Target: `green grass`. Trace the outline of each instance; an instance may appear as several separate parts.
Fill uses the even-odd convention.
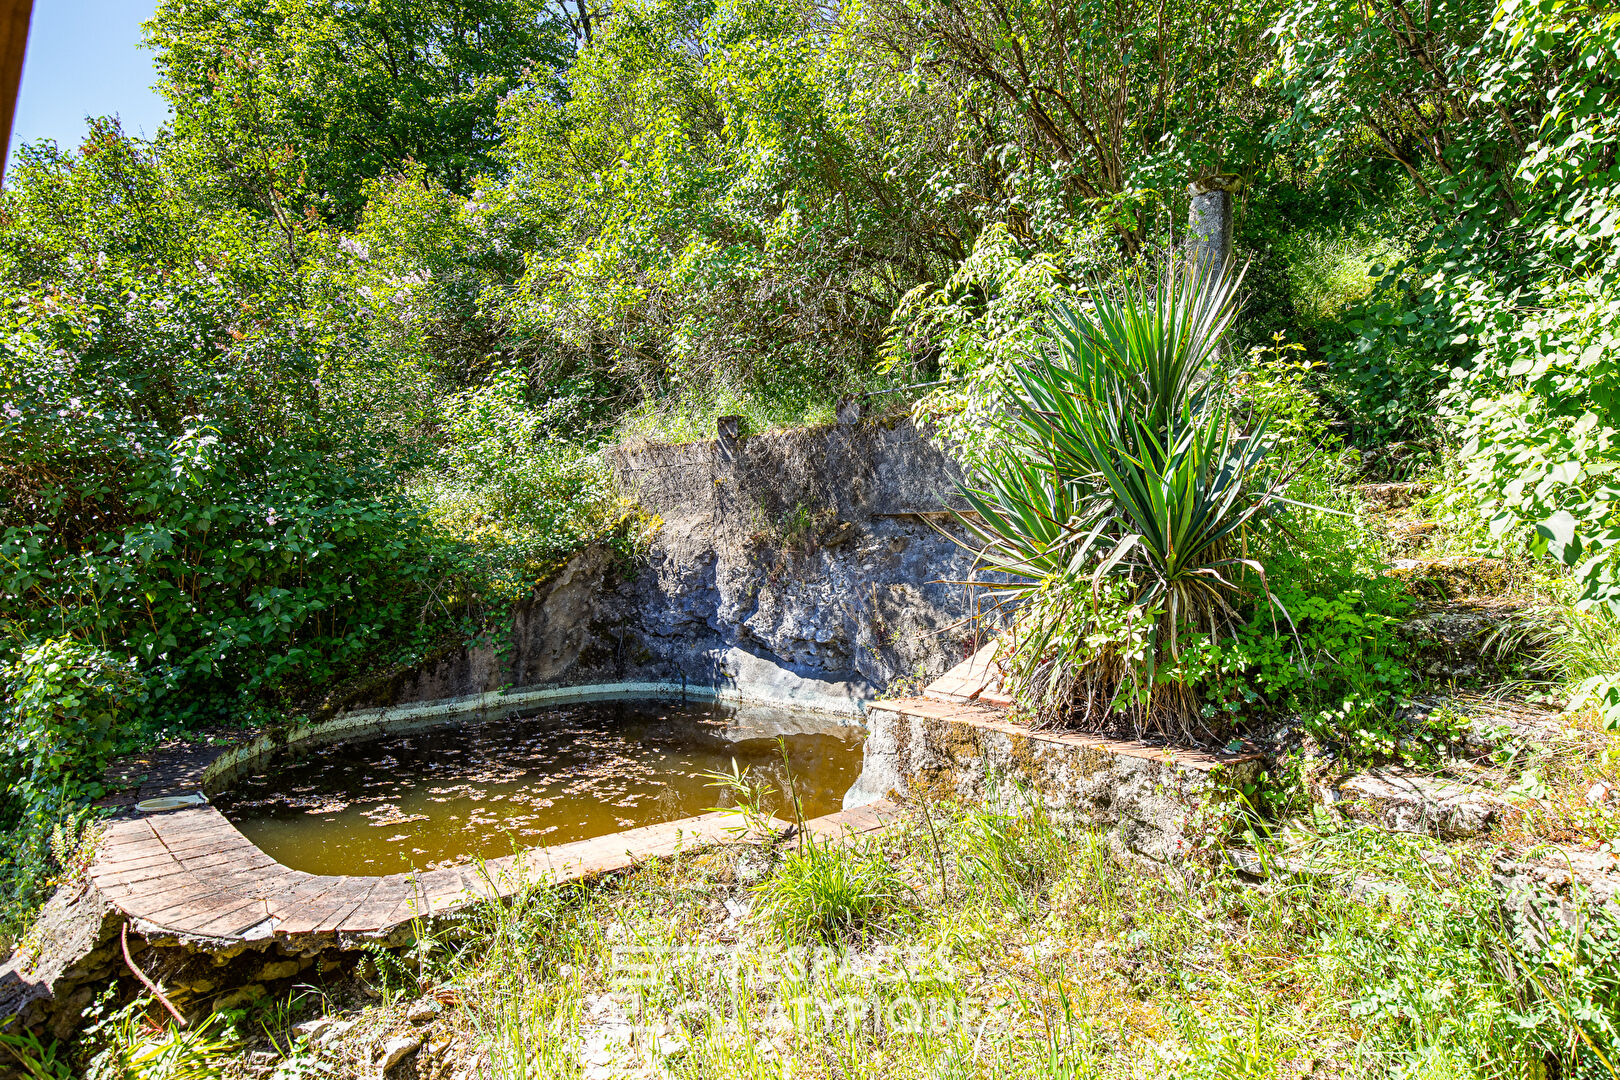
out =
[[[742,434],[757,434],[781,428],[817,426],[834,422],[838,393],[830,387],[815,387],[771,397],[757,392],[741,392],[721,386],[661,400],[650,400],[622,415],[616,428],[619,440],[626,443],[654,442],[683,443],[716,438],[716,421],[720,416],[735,415],[742,417]]]
[[[1375,286],[1374,268],[1398,262],[1406,254],[1395,241],[1366,232],[1353,233],[1303,230],[1290,235],[1281,244],[1287,265],[1289,288],[1295,309],[1307,325],[1316,326],[1331,323],[1353,305],[1367,298]]]
[[[406,967],[384,966],[375,977],[385,1000],[362,1013],[364,1038],[328,1054],[340,1074],[391,1029],[404,1002],[437,986],[460,1002],[445,1022],[460,1042],[453,1067],[492,1078],[634,1075],[785,1078],[1238,1077],[1479,1077],[1609,1077],[1620,997],[1620,924],[1594,912],[1579,935],[1556,929],[1540,937],[1505,916],[1489,883],[1489,853],[1360,830],[1286,833],[1278,841],[1309,871],[1256,886],[1223,871],[1188,865],[1164,874],[1118,856],[1114,835],[1057,821],[1037,809],[938,806],[864,846],[772,851],[741,845],[654,864],[596,887],[536,888],[509,905],[485,907],[446,929]]]

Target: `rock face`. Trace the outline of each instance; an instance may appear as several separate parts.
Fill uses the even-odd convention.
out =
[[[396,681],[374,700],[380,704],[440,698],[550,682],[691,681],[773,698],[816,696],[863,700],[902,681],[920,684],[961,660],[976,645],[967,617],[973,599],[961,582],[972,571],[972,557],[946,534],[958,468],[907,421],[859,423],[686,444],[614,449],[608,457],[622,491],[657,520],[656,535],[644,557],[627,566],[603,548],[579,554],[517,613],[509,642],[468,649]]]
[[[66,1038],[76,1027],[79,1010],[90,1004],[100,981],[112,972],[118,957],[118,929],[124,920],[87,880],[63,884],[44,907],[28,936],[0,969],[0,1017],[19,1016],[24,1027],[47,1030],[53,1037]]]
[[[1504,592],[1508,583],[1508,567],[1504,560],[1486,557],[1455,555],[1432,559],[1422,558],[1392,560],[1389,576],[1405,581],[1413,594],[1424,599],[1444,601],[1475,597],[1496,597]]]
[[[1399,628],[1400,635],[1412,648],[1413,665],[1432,678],[1470,678],[1492,670],[1504,662],[1512,659],[1515,652],[1512,640],[1500,637],[1515,615],[1525,607],[1522,601],[1504,598],[1488,598],[1460,601],[1423,603]]]
[[[1360,493],[1366,507],[1375,512],[1390,512],[1404,509],[1429,493],[1427,485],[1411,482],[1360,484],[1357,489]]]

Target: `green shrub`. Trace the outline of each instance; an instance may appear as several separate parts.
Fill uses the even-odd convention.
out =
[[[552,435],[558,420],[545,405],[536,408],[527,401],[527,376],[517,368],[505,368],[477,387],[448,396],[441,406],[444,433],[436,462],[411,486],[413,497],[448,533],[470,541],[492,540],[523,544],[544,557],[567,553],[598,536],[616,505],[609,473],[601,459],[578,444]]]
[[[44,825],[82,802],[102,795],[101,775],[120,743],[120,717],[141,696],[142,683],[133,662],[72,638],[48,640],[22,649],[14,661],[0,668],[0,756],[7,783],[7,793],[27,820]]]
[[[961,493],[978,518],[963,517],[1002,602],[1040,596],[1018,619],[1007,664],[1018,701],[1045,719],[1069,714],[1094,726],[1126,713],[1138,731],[1189,737],[1211,727],[1198,709],[1196,680],[1178,668],[1239,627],[1240,583],[1270,596],[1264,570],[1244,553],[1248,534],[1276,509],[1261,463],[1271,449],[1263,416],[1242,429],[1234,417],[1226,385],[1213,378],[1217,349],[1235,314],[1238,278],[1174,264],[1152,283],[1093,288],[1090,311],[1058,307],[1051,318],[1051,348],[1014,371],[1003,448],[988,457]],[[1078,586],[1089,581],[1092,601]],[[1116,587],[1104,595],[1104,578]]]
[[[972,249],[941,284],[909,292],[893,313],[883,350],[886,363],[895,371],[909,373],[915,378],[943,380],[915,405],[914,413],[920,425],[936,431],[949,450],[971,470],[993,455],[1000,442],[1001,391],[1019,365],[1046,345],[1043,331],[1054,305],[1072,293],[1072,281],[1110,277],[1121,270],[1118,255],[1105,240],[1109,226],[1096,219],[1077,221],[1065,247],[1056,252],[1027,247],[1002,223],[991,224],[976,238]]]
[[[11,346],[0,351],[0,616],[34,639],[75,636],[135,661],[148,685],[139,713],[154,725],[217,718],[283,700],[302,701],[361,662],[405,658],[479,620],[476,587],[460,548],[441,539],[393,488],[387,441],[368,429],[352,386],[330,372],[336,360],[276,313],[241,332],[241,300],[221,285],[149,278],[95,284],[96,293],[47,308],[18,308],[3,327]]]
[[[131,745],[125,715],[144,697],[144,683],[132,661],[71,637],[26,644],[13,652],[9,661],[0,660],[0,777],[5,793],[0,802],[0,934],[14,937],[34,905],[41,901],[57,876],[82,858],[83,837],[92,834],[84,804],[104,794],[103,774],[113,754]]]
[[[1613,168],[1620,132],[1612,120],[1620,106],[1620,14],[1564,0],[1483,5],[1456,0],[1428,4],[1414,22],[1401,7],[1369,8],[1304,0],[1287,5],[1273,32],[1280,52],[1276,83],[1292,108],[1273,137],[1294,134],[1330,169],[1359,173],[1380,156],[1400,161],[1409,178],[1414,240],[1404,258],[1391,261],[1346,323],[1352,333],[1333,360],[1350,382],[1352,409],[1366,421],[1368,441],[1442,428],[1459,445],[1466,485],[1498,535],[1528,540],[1574,572],[1581,585],[1578,602],[1620,604],[1620,495],[1611,480],[1620,461],[1620,338],[1615,334],[1620,260],[1614,225],[1620,218],[1620,180]],[[1421,155],[1393,133],[1425,130]]]
[[[1297,355],[1305,351],[1304,345],[1288,341],[1286,332],[1278,331],[1271,336],[1271,344],[1253,348],[1226,373],[1235,412],[1244,428],[1264,421],[1277,469],[1289,472],[1338,477],[1348,473],[1357,455],[1341,449],[1324,412],[1322,401],[1311,383],[1319,365],[1300,361]]]

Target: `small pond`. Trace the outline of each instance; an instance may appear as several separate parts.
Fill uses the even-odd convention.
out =
[[[496,858],[524,848],[559,844],[695,815],[733,803],[730,793],[712,786],[706,772],[746,768],[769,783],[768,805],[781,817],[791,817],[781,790],[790,768],[806,817],[835,812],[862,769],[859,729],[773,710],[622,700],[555,707],[525,716],[492,719],[286,752],[259,773],[241,776],[213,802],[242,833],[283,865],[316,874],[378,874],[433,869],[472,858]]]

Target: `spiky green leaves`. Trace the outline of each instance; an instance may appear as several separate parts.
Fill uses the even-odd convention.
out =
[[[1055,672],[1054,659],[1113,670],[1109,707],[1142,694],[1120,696],[1126,684],[1152,692],[1162,659],[1176,657],[1187,633],[1217,638],[1236,628],[1238,600],[1253,586],[1266,593],[1262,567],[1243,553],[1243,533],[1274,506],[1264,468],[1268,445],[1264,420],[1242,429],[1232,416],[1224,388],[1212,375],[1219,345],[1234,316],[1240,275],[1175,265],[1151,283],[1094,289],[1090,308],[1060,306],[1052,313],[1050,350],[1019,369],[1007,392],[1006,446],[961,493],[975,514],[962,520],[978,541],[982,567],[1003,579],[994,586],[1004,600],[1019,600],[1059,579],[1089,581],[1097,598],[1108,578],[1132,613],[1124,622],[1145,628],[1146,649],[1115,650],[1086,630],[1101,614],[1066,610],[1055,618],[1051,604],[1037,605],[1043,626],[1020,626],[1037,653],[1014,665],[1014,677]],[[1184,688],[1168,697],[1179,703],[1171,712],[1182,715],[1191,701]],[[1152,726],[1153,702],[1145,702],[1137,726]],[[1064,681],[1094,687],[1095,678]],[[1049,702],[1047,686],[1034,696]]]

